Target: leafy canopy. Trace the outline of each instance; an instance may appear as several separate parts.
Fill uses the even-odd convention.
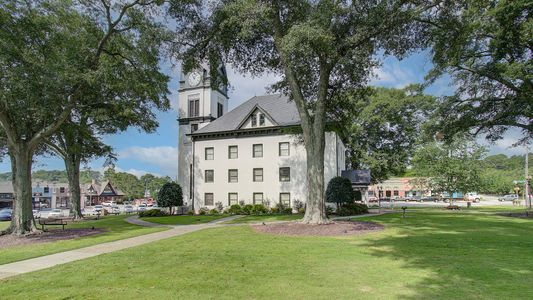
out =
[[[352,95],[339,100],[339,108],[331,115],[331,119],[339,121],[337,129],[344,141],[347,148],[347,160],[352,169],[370,169],[373,182],[380,182],[392,175],[398,175],[403,173],[408,165],[416,147],[420,142],[422,133],[436,106],[436,101],[435,97],[423,94],[421,87],[413,85],[402,89],[380,88],[372,88],[367,90],[367,94]]]
[[[430,35],[434,67],[429,77],[432,81],[442,74],[450,74],[455,81],[456,93],[452,96],[446,97],[440,113],[443,120],[439,129],[447,131],[449,137],[456,133],[473,129],[475,133],[486,133],[489,140],[499,140],[510,127],[520,128],[523,134],[521,142],[530,141],[533,136],[533,62],[532,58],[533,44],[533,19],[531,15],[533,6],[530,0],[509,0],[491,1],[457,0],[441,2],[438,6],[437,13],[427,22],[434,25]]]
[[[452,141],[442,142],[437,141],[428,143],[418,148],[413,158],[413,163],[414,175],[419,177],[413,184],[419,187],[438,192],[446,192],[450,193],[457,192],[471,192],[478,191],[481,185],[481,160],[485,154],[486,150],[475,143],[471,137],[464,136],[460,138],[456,136]]]

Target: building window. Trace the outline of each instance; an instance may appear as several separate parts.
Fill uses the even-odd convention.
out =
[[[263,204],[263,193],[253,193],[253,204]]]
[[[261,168],[254,168],[253,171],[253,181],[256,182],[263,182],[263,169]]]
[[[189,100],[189,118],[194,117],[198,117],[199,115],[199,99],[195,99],[193,100]]]
[[[228,196],[228,205],[232,206],[230,205],[238,204],[238,194],[236,193],[229,193]]]
[[[263,145],[261,144],[254,144],[253,147],[253,157],[255,158],[259,157],[263,157]]]
[[[65,187],[60,187],[60,193],[65,193]]]
[[[49,193],[49,187],[44,187],[44,193],[47,194]]]
[[[265,115],[263,114],[259,114],[259,126],[264,126],[265,124]]]
[[[290,154],[290,146],[289,142],[280,142],[279,145],[279,156],[289,156]]]
[[[191,133],[193,133],[198,130],[198,124],[191,124]]]
[[[205,181],[206,183],[210,183],[214,182],[214,170],[205,170]]]
[[[279,169],[279,180],[282,182],[286,182],[290,181],[290,167],[282,167],[280,168]]]
[[[214,194],[212,193],[205,193],[204,200],[204,205],[206,206],[210,206],[214,205]]]
[[[205,148],[205,160],[214,160],[214,148],[212,147],[207,147],[209,148]]]
[[[399,196],[399,191],[398,190],[394,190],[393,193],[394,196]]]
[[[256,114],[252,114],[251,117],[251,125],[252,127],[256,127],[257,125],[257,119]]]
[[[233,183],[239,182],[238,181],[238,170],[236,169],[232,169],[228,170],[228,182]]]
[[[228,149],[228,158],[231,159],[237,159],[238,157],[238,146],[229,146]]]
[[[221,117],[223,114],[223,104],[219,103],[217,103],[217,117]]]
[[[280,193],[280,203],[284,205],[286,207],[290,207],[290,193]]]

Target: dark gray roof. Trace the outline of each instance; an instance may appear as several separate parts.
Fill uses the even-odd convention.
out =
[[[347,178],[351,181],[352,184],[361,185],[369,185],[371,182],[371,177],[370,170],[344,170],[341,172],[341,176]]]
[[[255,96],[204,127],[196,131],[194,134],[199,134],[215,132],[222,132],[236,130],[254,109],[258,107],[267,113],[270,118],[279,126],[287,126],[300,124],[300,120],[296,105],[293,101],[289,101],[289,98],[280,94],[273,94],[271,95]]]

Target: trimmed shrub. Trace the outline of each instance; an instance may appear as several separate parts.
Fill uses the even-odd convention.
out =
[[[190,215],[194,215],[194,211],[192,210],[190,210],[186,212],[188,213],[186,214]]]
[[[251,214],[254,208],[254,205],[251,204],[247,204],[243,206],[241,212],[242,214],[249,215]]]
[[[152,210],[140,211],[139,213],[139,217],[158,217],[167,216],[168,214],[168,213],[161,210],[155,209],[150,209]]]
[[[280,202],[276,204],[274,208],[271,209],[271,212],[274,213],[291,214],[292,214],[292,208],[283,204],[283,203]]]
[[[170,214],[172,214],[172,207],[177,206],[183,206],[183,196],[181,187],[177,183],[173,182],[166,182],[161,188],[158,193],[157,204],[162,207],[165,207],[169,209]]]
[[[228,210],[227,208],[227,212],[230,214],[241,214],[242,208],[239,204],[233,204],[233,206],[232,204]]]
[[[216,209],[211,209],[209,212],[210,215],[215,215],[219,214],[219,211]]]
[[[328,184],[326,191],[326,202],[332,203],[336,203],[338,208],[344,203],[348,203],[353,202],[354,196],[353,187],[352,189],[351,181],[347,178],[337,176],[337,177],[332,178]]]
[[[200,208],[199,213],[199,215],[206,215],[209,211],[209,209],[205,207],[201,207],[203,208]]]
[[[344,204],[341,208],[337,210],[337,215],[342,216],[347,216],[363,214],[368,213],[368,207],[366,204],[354,203],[346,203],[348,204]]]
[[[268,213],[270,211],[262,204],[255,204],[252,209],[251,212],[251,214],[259,215]]]
[[[298,213],[301,214],[305,214],[305,207],[302,207],[298,209]]]

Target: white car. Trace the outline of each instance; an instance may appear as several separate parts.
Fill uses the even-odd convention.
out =
[[[140,204],[138,207],[138,211],[145,211],[147,207],[147,205],[143,203],[144,204]]]
[[[103,210],[103,206],[101,205],[96,205],[95,204],[94,209],[96,212],[101,212]]]
[[[124,212],[127,213],[133,213],[134,211],[134,209],[132,205],[125,205],[124,208]]]
[[[53,209],[48,213],[48,217],[50,218],[55,217],[62,217],[63,215],[62,210],[60,209]]]
[[[464,198],[465,198],[466,201],[470,201],[476,203],[476,202],[480,202],[481,197],[476,193],[474,192],[469,192],[471,193],[467,193]]]

